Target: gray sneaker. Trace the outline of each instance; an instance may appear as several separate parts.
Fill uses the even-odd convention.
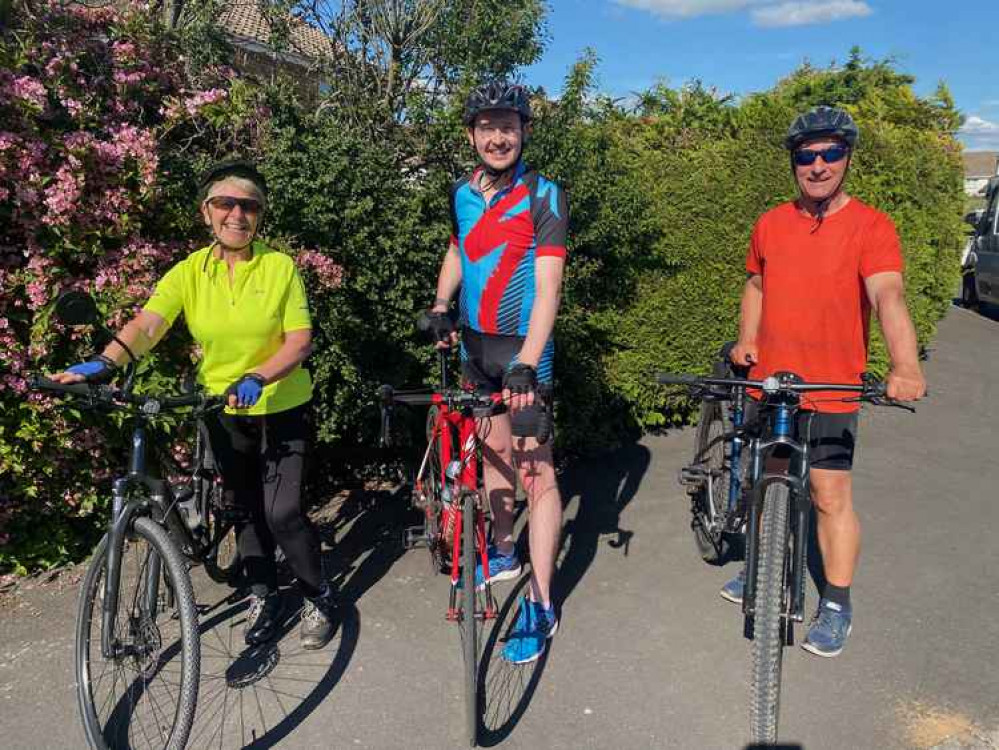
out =
[[[320,595],[314,598],[306,598],[301,618],[300,641],[302,648],[306,650],[315,650],[323,648],[332,638],[336,631],[338,623],[335,614],[335,607],[331,587],[324,585]]]
[[[741,605],[744,597],[745,580],[746,572],[745,567],[742,567],[737,575],[725,584],[721,589],[719,593],[722,598],[728,601]]]

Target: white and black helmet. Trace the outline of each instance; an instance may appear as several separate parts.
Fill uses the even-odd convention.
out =
[[[525,122],[530,121],[532,117],[528,91],[524,86],[500,79],[489,82],[474,89],[470,92],[466,101],[463,118],[465,125],[470,126],[474,123],[476,116],[482,112],[493,110],[511,111],[518,113]]]
[[[838,138],[844,141],[852,151],[859,138],[859,130],[852,117],[842,109],[825,106],[818,106],[796,117],[789,129],[784,142],[785,147],[792,152],[808,141],[826,137]]]

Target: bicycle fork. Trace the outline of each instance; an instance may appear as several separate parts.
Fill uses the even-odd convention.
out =
[[[477,509],[474,511],[475,541],[479,550],[480,564],[484,572],[484,610],[476,611],[475,603],[476,599],[474,590],[468,594],[462,606],[457,605],[457,584],[460,579],[460,562],[462,550],[462,532],[465,512],[460,508],[455,508],[455,518],[450,577],[451,585],[446,620],[456,622],[466,615],[465,608],[469,609],[469,616],[484,620],[495,619],[497,611],[488,574],[488,555],[484,514]]]
[[[113,488],[112,522],[109,526],[107,548],[105,559],[101,644],[102,657],[108,661],[126,655],[127,648],[116,635],[124,545],[135,518],[140,515],[146,515],[150,501],[145,498],[126,500],[129,478],[116,479]],[[153,617],[158,607],[162,562],[159,555],[150,548],[147,558],[147,564],[144,572],[145,594],[142,601],[137,603],[145,616]]]
[[[747,523],[746,577],[742,612],[749,617],[755,614],[760,524],[767,487],[775,483],[782,483],[788,486],[789,518],[789,540],[791,547],[791,558],[785,562],[790,564],[785,583],[784,617],[795,622],[803,622],[807,567],[807,551],[810,529],[811,501],[808,482],[807,445],[801,445],[791,439],[791,411],[783,404],[778,406],[775,416],[775,438],[762,443],[753,441],[750,474],[752,486]],[[794,452],[786,473],[764,473],[764,457],[771,449],[780,444],[791,446]]]

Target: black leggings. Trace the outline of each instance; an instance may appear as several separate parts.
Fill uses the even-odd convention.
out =
[[[212,448],[222,476],[226,494],[236,503],[249,509],[251,519],[237,527],[237,540],[246,578],[257,595],[278,589],[274,545],[280,545],[305,594],[312,597],[318,594],[321,582],[320,546],[317,532],[302,510],[301,492],[307,443],[309,403],[279,413],[255,416],[243,416],[221,413],[206,421]]]

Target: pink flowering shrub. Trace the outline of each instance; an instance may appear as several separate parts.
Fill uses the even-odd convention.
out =
[[[229,73],[191,82],[177,41],[148,20],[142,3],[97,9],[53,0],[30,15],[24,9],[0,40],[0,572],[51,566],[87,553],[106,512],[110,478],[122,467],[124,434],[107,415],[70,411],[68,403],[27,390],[31,375],[54,372],[91,355],[99,344],[91,331],[61,327],[52,317],[52,302],[64,290],[81,289],[94,294],[111,328],[122,325],[148,297],[163,271],[205,240],[195,210],[194,174],[206,163],[236,147],[252,152],[264,129],[244,126],[260,109],[253,96],[241,97],[250,103],[234,114],[227,111],[230,87],[243,85]],[[190,342],[179,332],[173,332],[144,363],[144,382],[151,388],[176,389],[176,374],[191,362]],[[328,284],[336,280],[335,270],[323,264],[317,272]]]

